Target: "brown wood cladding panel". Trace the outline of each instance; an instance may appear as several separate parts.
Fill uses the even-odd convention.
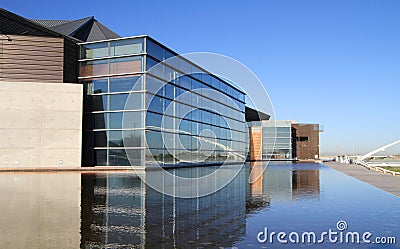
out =
[[[41,44],[43,44],[44,40],[47,44],[51,43],[54,43],[59,44],[62,39],[62,38],[47,37],[39,36],[33,36],[15,35],[8,35],[12,40],[14,42],[37,42]]]
[[[0,76],[1,80],[16,81],[49,82],[63,82],[63,71],[64,43],[64,38],[35,37],[29,36],[15,36],[13,35],[9,37],[13,40],[11,41],[2,41],[2,49],[0,52],[1,63],[0,64]]]
[[[296,148],[297,158],[301,160],[314,159],[315,159],[315,156],[319,157],[319,128],[317,124],[303,124],[301,125],[297,124],[293,124],[293,126],[296,130],[296,137],[298,138],[302,137],[306,137],[309,139],[306,141],[296,141]]]
[[[7,81],[13,81],[17,82],[21,81],[28,82],[39,82],[44,83],[42,82],[48,83],[46,82],[51,83],[58,82],[60,78],[52,76],[47,76],[37,75],[33,76],[28,74],[29,75],[24,74],[20,75],[15,74],[10,77],[3,77],[2,80]]]
[[[59,67],[57,67],[52,70],[51,68],[47,67],[46,66],[46,70],[43,70],[43,68],[37,69],[30,68],[26,67],[22,68],[3,68],[5,69],[3,75],[4,76],[8,75],[21,74],[26,74],[28,73],[32,75],[58,75],[59,73]],[[38,65],[36,66],[40,66],[42,65]]]
[[[63,50],[63,47],[56,47],[38,46],[32,47],[28,44],[24,45],[15,45],[14,43],[10,43],[8,46],[3,49],[10,52],[10,53],[19,54],[18,52],[23,51],[27,51],[27,52],[32,51],[36,51],[55,52],[59,53],[58,52]],[[23,49],[20,48],[23,47]]]
[[[28,66],[29,65],[33,65],[31,60],[19,60],[17,61],[14,59],[7,58],[9,59],[2,58],[0,65],[1,64],[5,67],[9,66],[11,68],[20,68],[16,65]],[[40,66],[56,66],[61,67],[63,66],[63,62],[61,61],[55,61],[43,60],[42,62],[41,60]]]
[[[254,161],[257,160],[262,160],[262,131],[261,127],[252,127],[251,126],[249,136],[250,134],[250,160]]]
[[[21,69],[38,70],[42,70],[44,65],[48,70],[54,71],[59,70],[60,66],[62,66],[62,63],[49,64],[45,65],[41,64],[42,65],[34,65],[30,63],[26,64],[22,64],[20,63],[16,64],[12,63],[6,63],[2,65],[3,70],[4,69],[11,70]]]
[[[31,64],[34,64],[34,62],[39,62],[39,64],[43,62],[43,61],[47,62],[51,61],[64,63],[63,62],[63,58],[61,57],[49,57],[41,56],[23,55],[19,54],[21,55],[6,54],[2,53],[0,58],[5,59],[13,60],[16,63],[21,60],[31,61]]]

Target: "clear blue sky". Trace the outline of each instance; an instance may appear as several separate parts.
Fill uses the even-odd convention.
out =
[[[315,122],[324,125],[326,131],[321,134],[321,153],[336,153],[339,144],[341,151],[351,153],[354,143],[356,152],[365,152],[400,138],[400,116],[399,112],[400,76],[400,1],[394,0],[328,0],[324,1],[316,0],[217,1],[213,0],[197,1],[75,1],[8,1],[0,0],[2,7],[28,18],[45,19],[76,19],[92,15],[122,36],[148,34],[180,53],[197,52],[213,52],[223,54],[238,60],[247,66],[258,75],[269,93],[278,119],[291,119],[301,122]]]

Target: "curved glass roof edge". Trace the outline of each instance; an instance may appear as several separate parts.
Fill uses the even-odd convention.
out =
[[[236,86],[222,79],[214,74],[203,68],[191,61],[184,57],[180,54],[169,48],[148,35],[139,35],[137,36],[133,36],[118,38],[102,40],[98,41],[86,42],[78,43],[79,47],[80,46],[88,44],[93,44],[107,42],[115,41],[132,39],[141,38],[145,38],[150,40],[158,45],[163,48],[167,50],[176,56],[178,56],[187,62],[197,67],[201,70],[215,78],[225,83],[241,93],[245,95],[247,95],[244,91],[240,89]]]

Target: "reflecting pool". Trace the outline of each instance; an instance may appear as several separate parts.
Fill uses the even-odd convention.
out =
[[[400,248],[400,198],[319,164],[281,164],[270,164],[262,174],[264,165],[248,165],[241,170],[235,179],[222,189],[208,196],[190,199],[176,198],[162,194],[145,185],[135,173],[8,173],[0,174],[1,203],[0,210],[1,248],[217,248],[221,247],[254,248],[297,248],[301,247],[334,248]],[[363,242],[359,244],[340,242],[340,231],[346,236],[346,232],[358,232],[361,236],[367,232],[372,234],[368,239],[374,242],[375,237],[396,237],[397,244],[383,245]],[[338,233],[338,243],[330,242],[327,234],[322,243],[318,243],[321,233],[330,230]],[[304,232],[312,232],[316,234],[316,243],[300,243]],[[175,169],[173,173],[182,174],[196,170],[207,171],[211,168],[194,168]],[[279,242],[276,235],[285,231],[287,243]],[[340,220],[347,226],[339,231],[337,225]],[[252,179],[251,173],[262,173],[261,177]],[[262,243],[267,229],[268,241]],[[271,242],[269,238],[272,232],[276,233]],[[300,235],[298,244],[295,233]]]

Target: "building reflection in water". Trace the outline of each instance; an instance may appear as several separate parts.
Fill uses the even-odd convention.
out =
[[[115,173],[101,174],[82,174],[82,204],[81,247],[86,248],[111,247],[144,247],[148,248],[167,247],[230,247],[245,234],[246,218],[246,213],[252,213],[269,207],[273,201],[291,201],[302,196],[307,198],[319,196],[319,175],[318,170],[302,170],[294,166],[289,171],[287,165],[271,165],[265,172],[263,164],[253,162],[250,166],[241,171],[237,177],[224,188],[208,196],[197,198],[176,198],[162,194],[145,185],[137,175],[131,174],[119,174]],[[190,171],[197,170],[197,168],[178,169],[180,175],[186,175]]]
[[[246,174],[248,182],[245,186],[246,186],[246,212],[251,213],[264,208],[268,207],[270,204],[270,195],[268,195],[268,181],[266,181],[267,177],[265,170],[266,166],[261,163],[263,162],[257,161],[251,162],[248,170],[246,170],[247,174]]]
[[[78,248],[80,243],[80,199],[81,175],[78,173],[2,173],[0,176],[0,189],[1,193],[0,198],[0,248]]]
[[[208,196],[190,199],[176,198],[162,194],[146,186],[139,177],[132,174],[94,174],[82,175],[82,231],[81,248],[112,247],[141,247],[152,248],[173,247],[184,248],[196,246],[207,247],[223,246],[227,247],[232,246],[234,242],[245,234],[246,211],[245,206],[245,174],[242,170],[237,177],[224,188]],[[185,168],[178,171],[186,171],[195,170],[195,168]]]
[[[319,201],[320,195],[320,185],[319,170],[314,169],[300,170],[292,170],[292,199],[295,200],[300,198],[305,199],[318,199]]]
[[[319,170],[308,164],[281,164],[271,163],[268,167],[261,162],[251,162],[247,171],[247,178],[250,184],[246,184],[246,212],[249,213],[255,212],[258,210],[268,208],[272,201],[294,201],[300,198],[305,199],[319,199],[320,193],[320,187]]]
[[[1,231],[0,244],[5,248],[99,248],[140,247],[145,248],[230,247],[246,236],[253,236],[246,234],[246,215],[267,209],[276,202],[310,199],[319,199],[320,183],[318,169],[303,164],[269,165],[266,171],[262,172],[265,166],[256,163],[242,169],[236,178],[222,189],[208,196],[190,199],[176,198],[162,194],[145,185],[138,176],[132,173],[32,173],[26,174],[22,173],[0,174],[1,203],[0,208],[0,227]],[[190,175],[193,170],[207,172],[207,168],[176,169],[176,173],[182,175]],[[260,178],[250,178],[260,174]]]

